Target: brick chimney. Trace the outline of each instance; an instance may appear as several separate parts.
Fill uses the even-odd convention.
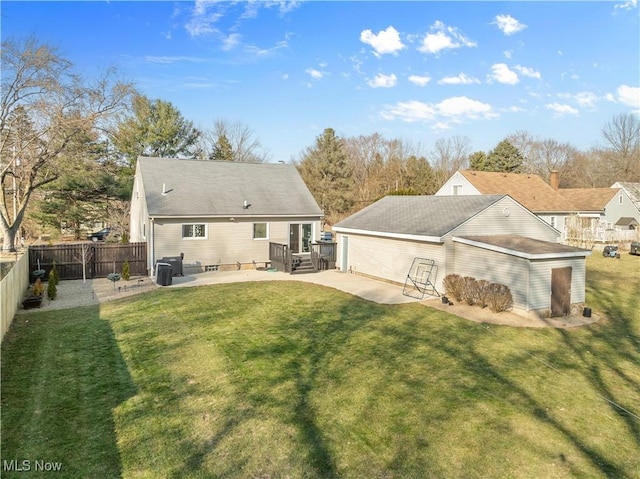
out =
[[[556,191],[559,187],[559,174],[557,170],[553,170],[550,174],[550,186]]]

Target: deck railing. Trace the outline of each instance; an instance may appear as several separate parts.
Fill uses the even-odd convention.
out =
[[[311,260],[315,270],[317,271],[329,269],[335,269],[336,257],[337,243],[329,242],[320,242],[311,244]]]
[[[269,245],[269,261],[271,262],[271,266],[282,272],[291,272],[291,256],[290,251],[288,245],[270,242]]]

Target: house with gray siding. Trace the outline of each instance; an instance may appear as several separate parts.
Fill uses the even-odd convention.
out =
[[[277,163],[241,163],[237,162],[140,157],[136,166],[130,213],[130,241],[147,242],[148,265],[151,276],[157,261],[164,257],[184,255],[183,268],[189,273],[209,270],[249,268],[269,262],[269,242],[287,244],[291,251],[304,254],[310,250],[311,243],[319,239],[323,213],[293,165]]]
[[[414,258],[432,259],[435,264],[433,283],[439,293],[443,291],[442,279],[449,274],[458,274],[505,284],[511,289],[515,308],[535,312],[542,316],[550,315],[554,304],[562,304],[554,309],[555,315],[568,314],[572,305],[579,305],[585,302],[585,259],[590,251],[560,244],[560,232],[507,195],[490,195],[440,196],[387,196],[333,226],[337,237],[338,251],[337,266],[343,271],[377,278],[400,284],[404,283]],[[554,281],[562,283],[560,289]]]

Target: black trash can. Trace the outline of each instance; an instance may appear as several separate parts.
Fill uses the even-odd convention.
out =
[[[156,263],[156,283],[161,286],[167,286],[172,284],[172,279],[173,273],[171,264],[166,263]]]

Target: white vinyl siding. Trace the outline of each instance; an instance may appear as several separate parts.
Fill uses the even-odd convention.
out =
[[[205,266],[210,265],[261,262],[266,262],[269,258],[269,242],[288,244],[289,238],[289,222],[305,222],[314,224],[314,231],[320,231],[320,221],[307,218],[280,220],[269,216],[268,221],[258,221],[254,218],[242,219],[236,218],[234,222],[227,218],[205,221],[207,232],[207,238],[199,241],[186,241],[182,239],[182,224],[202,224],[203,220],[184,219],[180,220],[166,220],[156,219],[154,226],[154,256],[156,260],[164,256],[176,256],[183,252],[185,264]],[[269,240],[257,241],[253,239],[253,223],[265,223],[269,223],[268,233]]]
[[[404,284],[411,265],[414,258],[419,257],[435,260],[438,269],[434,284],[439,291],[441,287],[441,280],[444,274],[444,248],[439,244],[412,241],[368,236],[350,233],[348,245],[349,250],[347,270]]]
[[[558,242],[558,232],[551,228],[549,224],[533,214],[509,197],[505,197],[500,200],[483,212],[467,221],[452,232],[456,236],[481,235],[514,234],[535,239],[552,242]],[[504,214],[506,207],[508,211],[508,216]]]
[[[551,270],[557,268],[572,267],[571,286],[571,304],[580,303],[585,303],[585,288],[586,276],[585,267],[586,263],[585,258],[572,258],[570,259],[544,260],[531,260],[531,278],[530,297],[531,309],[537,309],[550,308],[551,288]]]
[[[529,265],[526,259],[516,257],[460,243],[455,243],[455,273],[464,276],[470,276],[478,280],[484,280],[504,284],[510,288],[515,307],[526,310],[531,309],[527,303],[527,295],[529,288]]]

